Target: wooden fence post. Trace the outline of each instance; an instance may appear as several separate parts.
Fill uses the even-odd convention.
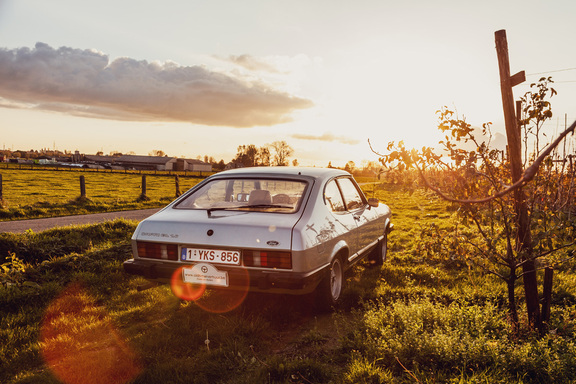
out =
[[[85,176],[83,175],[81,176],[80,177],[80,197],[83,199],[87,198],[86,197],[86,193]]]
[[[6,203],[3,196],[3,183],[2,174],[0,174],[0,208],[5,208],[5,205]]]
[[[181,196],[180,185],[179,175],[176,174],[175,177],[175,182],[176,194],[175,192],[176,197],[177,197]]]
[[[141,189],[141,193],[138,200],[143,201],[148,200],[147,193],[147,182],[146,175],[142,175],[142,182]]]

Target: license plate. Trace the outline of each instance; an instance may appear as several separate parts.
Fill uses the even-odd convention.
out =
[[[225,264],[238,265],[240,264],[240,251],[223,250],[213,249],[191,248],[186,247],[181,249],[181,260],[184,261],[205,262]]]

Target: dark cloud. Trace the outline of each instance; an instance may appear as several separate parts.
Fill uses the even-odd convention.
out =
[[[292,138],[304,140],[326,141],[327,142],[336,142],[353,145],[357,144],[361,141],[343,136],[336,136],[330,133],[325,133],[319,136],[315,135],[301,134],[295,134],[291,135]]]
[[[0,49],[0,97],[5,100],[0,105],[7,105],[57,111],[84,116],[124,120],[149,121],[182,121],[206,125],[222,125],[236,127],[247,127],[259,125],[272,125],[292,120],[289,114],[295,110],[311,107],[312,102],[274,89],[262,82],[248,82],[198,66],[186,67],[171,63],[159,63],[120,58],[110,62],[109,57],[101,52],[63,47],[56,49],[38,42],[34,48]]]

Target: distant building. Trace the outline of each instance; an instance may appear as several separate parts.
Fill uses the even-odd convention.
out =
[[[122,155],[114,161],[114,165],[122,166],[126,169],[130,169],[132,168],[142,170],[147,170],[170,171],[175,170],[175,166],[177,159],[175,158],[164,156],[165,157],[155,156]]]
[[[113,156],[93,155],[84,155],[84,163],[88,165],[89,168],[106,168],[110,169],[115,160],[119,158]]]
[[[54,165],[58,162],[55,161],[57,160],[53,158],[51,159],[41,158],[37,160],[39,165]]]
[[[175,170],[180,171],[206,172],[212,172],[212,165],[196,159],[188,159],[178,158],[176,164]]]
[[[111,156],[85,155],[83,161],[91,167],[101,167],[115,169],[129,169],[146,170],[169,171],[181,171],[208,172],[212,172],[212,165],[196,159],[185,159],[163,156],[145,156],[133,155]]]

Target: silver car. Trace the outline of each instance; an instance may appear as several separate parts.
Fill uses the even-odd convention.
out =
[[[292,167],[260,167],[231,170],[213,175],[191,189],[160,211],[139,224],[132,238],[133,259],[124,262],[124,270],[128,273],[142,276],[151,281],[215,288],[285,294],[306,294],[316,292],[319,304],[327,309],[339,303],[344,283],[344,272],[357,262],[368,257],[371,263],[381,266],[387,255],[387,235],[392,228],[390,208],[376,199],[367,199],[350,174],[344,171],[335,169]]]

